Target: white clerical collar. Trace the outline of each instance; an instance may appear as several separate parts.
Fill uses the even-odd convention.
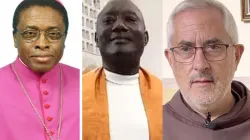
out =
[[[131,85],[138,84],[139,82],[138,77],[139,79],[139,73],[138,73],[134,75],[122,75],[111,72],[105,69],[104,70],[106,76],[106,80],[115,84],[122,85]]]
[[[26,68],[27,66],[27,64],[26,66],[20,58],[19,56],[19,60]]]

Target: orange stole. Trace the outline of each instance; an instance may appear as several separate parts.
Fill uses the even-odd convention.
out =
[[[82,79],[83,101],[83,140],[110,140],[109,123],[108,105],[106,89],[106,85],[105,76],[103,68],[99,68],[84,75]],[[149,132],[150,140],[162,140],[162,99],[163,89],[161,81],[157,78],[150,74],[142,68],[140,68],[139,75],[139,79],[141,94],[143,102],[147,117],[148,123]]]

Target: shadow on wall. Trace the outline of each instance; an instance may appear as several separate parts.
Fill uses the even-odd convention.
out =
[[[164,92],[163,95],[163,104],[165,104],[172,99],[172,98],[177,91],[178,89],[164,88],[163,91]]]
[[[175,79],[173,78],[163,78],[162,83],[163,81],[163,104],[165,104],[172,99],[173,96],[179,88]]]

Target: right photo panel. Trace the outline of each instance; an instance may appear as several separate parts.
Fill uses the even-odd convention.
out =
[[[230,1],[226,0],[177,0],[169,1],[163,0],[163,7],[163,43],[165,56],[163,60],[163,85],[164,89],[163,100],[163,140],[250,140],[249,126],[250,110],[249,90],[250,84],[250,76],[249,72],[250,68],[249,61],[250,52],[248,48],[250,44],[250,25],[248,22],[250,21],[249,0]]]

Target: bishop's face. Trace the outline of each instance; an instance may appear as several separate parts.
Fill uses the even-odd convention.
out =
[[[19,23],[17,27],[17,31],[14,35],[15,46],[16,46],[18,50],[18,54],[23,63],[31,69],[36,72],[40,73],[44,73],[50,71],[60,60],[63,54],[64,48],[64,43],[66,38],[65,31],[65,26],[63,20],[63,18],[61,14],[55,10],[49,7],[45,7],[33,6],[21,12],[19,19]]]

